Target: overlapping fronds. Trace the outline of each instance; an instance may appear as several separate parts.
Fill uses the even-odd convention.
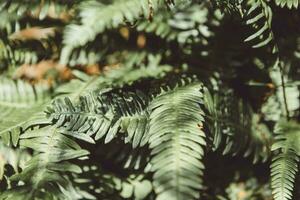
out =
[[[0,72],[11,78],[0,78],[0,200],[62,200],[90,199],[119,200],[126,199],[169,200],[261,199],[270,199],[273,191],[274,200],[292,200],[298,183],[295,181],[299,167],[300,146],[299,137],[300,131],[299,119],[300,109],[299,57],[298,13],[299,0],[95,0],[8,0],[0,2]],[[30,71],[40,70],[34,63],[47,63],[47,71],[36,80],[20,73],[25,67]],[[271,167],[271,186],[268,185],[266,162],[272,152],[274,156]],[[276,123],[275,140],[270,131]],[[244,38],[252,47],[260,49],[252,49],[242,42]],[[260,196],[262,190],[270,194]],[[279,122],[284,116],[288,120]],[[47,87],[39,83],[48,83]],[[49,84],[53,93],[49,93]],[[249,165],[253,161],[256,166]]]
[[[204,114],[200,106],[203,102],[202,85],[198,83],[183,83],[178,85],[173,89],[168,89],[164,90],[157,96],[153,100],[149,106],[150,113],[149,142],[152,157],[150,162],[152,166],[151,169],[154,171],[153,180],[154,189],[157,195],[157,200],[170,199],[198,199],[200,194],[199,191],[202,187],[203,164],[202,159],[204,154],[205,136],[203,129]]]
[[[81,168],[76,165],[69,162],[69,160],[81,158],[88,155],[88,151],[81,149],[79,145],[67,136],[59,132],[59,130],[54,126],[48,126],[43,128],[30,131],[28,131],[20,136],[20,146],[26,148],[32,149],[36,153],[26,164],[22,172],[11,177],[10,181],[22,181],[24,184],[8,190],[1,194],[0,199],[5,199],[7,200],[12,199],[16,200],[21,199],[34,199],[38,198],[43,199],[81,199],[86,197],[77,190],[73,188],[71,183],[65,174],[68,172],[77,173],[81,173]]]
[[[100,138],[105,137],[105,143],[109,142],[116,136],[122,124],[122,129],[129,133],[126,140],[132,141],[134,147],[138,146],[144,133],[147,121],[146,115],[142,114],[143,111],[146,105],[146,97],[140,93],[135,93],[137,94],[109,95],[104,94],[102,95],[92,94],[81,97],[79,104],[74,104],[66,97],[64,101],[60,99],[54,101],[53,111],[50,111],[51,118],[59,127],[63,127],[63,131],[70,134],[75,132],[84,137],[85,135],[90,136],[94,136],[96,141],[100,139]],[[93,140],[87,138],[86,140],[93,143]]]
[[[290,122],[283,121],[278,123],[275,130],[276,136],[276,141],[272,147],[272,151],[274,151],[275,155],[272,161],[271,170],[271,178],[272,178],[271,182],[273,191],[274,199],[277,200],[288,200],[292,199],[292,197],[296,175],[298,170],[298,166],[300,153],[300,127],[298,123],[292,121]]]
[[[133,22],[141,16],[149,16],[149,11],[148,4],[147,0],[137,1],[139,0],[130,0],[128,1],[115,1],[111,4],[105,4],[98,1],[88,1],[83,3],[79,5],[80,19],[81,17],[80,24],[73,24],[69,25],[65,31],[64,38],[64,44],[68,47],[72,47],[83,46],[88,42],[94,40],[97,35],[101,33],[108,28],[115,28],[126,21]]]
[[[222,149],[223,154],[230,154],[234,155],[238,154],[242,154],[246,157],[252,155],[254,164],[260,160],[266,161],[270,154],[270,146],[272,142],[272,136],[267,126],[259,120],[259,116],[254,114],[250,106],[246,104],[246,102],[236,96],[235,95],[232,90],[224,90],[224,93],[218,94],[217,92],[212,95],[206,88],[205,93],[205,106],[208,112],[207,116],[209,124],[209,128],[212,133],[212,142],[214,150]]]
[[[49,100],[49,94],[45,86],[38,86],[38,85],[34,87],[29,84],[25,82],[20,80],[15,82],[11,80],[5,78],[1,78],[0,83],[0,108],[1,112],[0,117],[0,134],[5,144],[10,144],[11,142],[16,146],[20,132],[30,125],[31,125],[32,121],[38,120],[43,114],[43,109]]]
[[[71,95],[70,98],[72,99],[77,98],[95,90],[99,91],[103,90],[107,90],[115,88],[121,88],[125,85],[130,85],[137,81],[144,79],[153,78],[159,78],[164,77],[167,73],[171,71],[171,67],[167,65],[160,64],[161,60],[161,56],[150,55],[152,54],[146,56],[144,52],[134,52],[124,55],[127,57],[123,63],[118,63],[115,67],[111,66],[107,71],[99,76],[92,77],[78,71],[72,71],[77,78],[68,83],[58,88],[56,92],[59,94]],[[123,75],[126,74],[126,76]]]
[[[193,6],[193,7],[185,5],[181,6],[177,6],[176,9],[171,12],[165,9],[160,10],[153,18],[150,25],[148,21],[144,21],[138,24],[137,29],[139,31],[144,31],[148,33],[153,33],[158,36],[168,41],[174,40],[181,44],[197,42],[207,43],[206,37],[210,37],[212,33],[207,25],[208,21],[209,10],[205,6],[203,2],[202,4]]]

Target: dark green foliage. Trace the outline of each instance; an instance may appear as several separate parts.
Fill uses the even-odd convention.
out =
[[[0,3],[0,189],[0,200],[29,200],[102,199],[117,200],[121,199],[148,200],[268,200],[290,200],[297,199],[299,187],[300,125],[299,56],[300,49],[298,0],[202,0],[78,0],[74,1],[58,0],[9,0]]]
[[[198,83],[192,83],[185,86],[187,83],[179,83],[184,85],[178,85],[172,90],[168,89],[157,96],[149,105],[150,112],[149,139],[149,145],[152,157],[150,162],[154,172],[153,179],[154,191],[158,194],[157,199],[161,200],[166,199],[194,199],[199,198],[199,191],[202,187],[203,166],[202,161],[204,154],[204,146],[206,145],[205,134],[202,129],[204,120],[203,116],[204,114],[200,107],[203,102],[202,86]]]
[[[275,131],[277,135],[275,136],[276,142],[272,145],[272,150],[276,152],[277,155],[273,158],[271,169],[272,183],[273,193],[275,199],[292,199],[292,192],[294,187],[295,179],[298,170],[298,166],[300,151],[300,142],[299,138],[300,128],[298,124],[294,122],[280,122],[277,126]]]
[[[42,111],[49,100],[49,93],[47,93],[47,89],[41,85],[37,85],[36,87],[32,87],[31,85],[20,80],[16,82],[5,78],[0,79],[1,86],[0,93],[1,94],[0,101],[0,108],[1,114],[0,127],[1,129],[0,134],[4,143],[8,145],[12,142],[13,145],[17,145],[19,134],[25,129],[30,126],[33,125],[35,120],[39,120],[39,118],[43,117],[43,111]]]

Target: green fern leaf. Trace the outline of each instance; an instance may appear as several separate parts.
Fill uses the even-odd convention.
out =
[[[81,24],[79,25],[75,24],[69,25],[65,31],[64,38],[64,44],[70,47],[74,47],[81,46],[85,45],[86,43],[95,39],[96,35],[102,33],[105,29],[110,28],[115,28],[117,27],[126,20],[132,22],[140,17],[141,15],[148,16],[148,4],[147,0],[139,0],[119,1],[121,0],[111,3],[113,4],[107,5],[103,4],[98,1],[91,1],[85,2],[80,5],[80,10]]]
[[[127,133],[126,140],[128,142],[133,142],[133,146],[136,147],[141,143],[146,144],[142,140],[145,130],[146,132],[147,116],[144,110],[147,104],[146,97],[141,93],[137,93],[135,94],[124,94],[120,95],[114,94],[105,94],[98,96],[95,94],[86,95],[81,97],[78,104],[73,104],[68,97],[64,101],[61,99],[57,99],[53,104],[53,108],[49,110],[50,119],[58,126],[62,128],[62,131],[66,134],[76,133],[83,136],[88,135],[90,136],[95,135],[95,140],[98,140],[104,137],[106,143],[110,142],[116,135],[120,128]],[[91,139],[88,141],[94,143]]]
[[[192,84],[183,83],[183,85],[178,85],[173,89],[164,91],[152,100],[149,106],[150,114],[149,141],[152,156],[151,160],[152,170],[154,171],[153,180],[154,187],[158,200],[173,199],[198,199],[202,185],[203,165],[202,160],[204,153],[203,146],[207,145],[204,139],[205,135],[202,129],[204,119],[203,112],[200,107],[203,96],[201,92],[202,85],[198,83],[190,83]]]
[[[297,9],[299,5],[299,0],[275,0],[276,4],[281,7],[285,7],[285,6],[289,8],[289,9],[294,8],[296,8]]]
[[[27,83],[20,80],[16,82],[4,78],[0,78],[0,135],[7,146],[12,142],[16,146],[18,139],[22,127],[24,129],[33,124],[33,121],[40,119],[43,114],[43,109],[49,100],[49,94],[44,86],[38,86],[34,87]]]
[[[272,142],[272,136],[268,128],[264,123],[260,122],[260,117],[256,114],[254,114],[249,104],[244,101],[234,94],[232,90],[228,90],[224,85],[221,92],[215,92],[211,94],[208,89],[204,88],[204,98],[205,106],[208,111],[206,115],[207,119],[207,123],[212,134],[213,151],[223,148],[223,154],[229,154],[233,155],[242,154],[246,157],[253,156],[253,162],[255,163],[259,161],[266,161],[270,155],[270,145]]]
[[[1,194],[0,199],[12,200],[25,199],[31,200],[34,199],[59,199],[63,200],[68,199],[81,199],[79,194],[73,195],[69,194],[68,191],[72,185],[64,174],[69,172],[74,173],[81,173],[80,167],[69,162],[70,160],[82,158],[88,155],[88,151],[81,149],[79,145],[71,139],[65,135],[60,133],[58,129],[54,126],[48,126],[43,128],[30,131],[28,131],[20,136],[20,146],[24,148],[31,148],[36,154],[26,164],[22,172],[11,177],[10,181],[22,181],[24,185],[16,187]]]
[[[247,18],[246,24],[252,26],[255,30],[255,31],[252,35],[248,36],[245,40],[245,42],[249,42],[252,41],[253,43],[252,47],[254,48],[258,48],[266,46],[274,40],[274,37],[271,25],[272,23],[272,16],[273,16],[271,7],[268,4],[268,3],[263,0],[250,0],[249,2],[250,8],[247,10],[246,15],[246,20]],[[272,48],[272,53],[276,53],[278,50],[276,45],[275,44]]]
[[[271,170],[271,176],[272,180],[271,180],[274,198],[276,200],[292,200],[292,194],[295,182],[296,174],[298,170],[298,164],[300,160],[299,158],[300,154],[300,125],[295,122],[279,122],[275,130],[276,136],[276,141],[272,147],[272,151],[276,153],[272,161]]]
[[[180,44],[187,44],[195,42],[200,42],[204,44],[208,42],[206,38],[212,35],[212,33],[207,25],[208,21],[213,19],[209,19],[209,12],[204,3],[199,5],[195,5],[181,6],[177,5],[175,9],[171,12],[165,9],[161,9],[156,13],[154,18],[152,20],[150,24],[148,20],[141,21],[137,27],[137,31],[144,31],[148,33],[152,33],[168,41],[176,41]]]

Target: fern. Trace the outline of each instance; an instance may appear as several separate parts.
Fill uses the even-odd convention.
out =
[[[69,196],[68,191],[70,184],[67,177],[62,176],[60,173],[72,172],[75,173],[80,173],[81,169],[77,166],[68,162],[70,159],[81,158],[89,154],[86,150],[81,149],[78,144],[62,134],[54,127],[49,126],[44,128],[28,131],[20,136],[20,146],[32,149],[36,152],[32,159],[27,162],[22,172],[11,177],[11,181],[23,181],[25,184],[13,189],[13,193],[9,190],[0,196],[1,199],[30,199],[38,197],[38,198],[49,199],[57,198],[62,199],[79,199],[75,196]],[[51,190],[52,194],[48,194],[47,190]]]
[[[261,160],[266,161],[270,156],[269,147],[272,142],[272,136],[266,124],[260,122],[259,116],[254,114],[250,106],[246,104],[246,102],[239,98],[230,90],[223,89],[224,93],[221,94],[217,92],[212,94],[205,88],[204,98],[205,106],[208,112],[206,115],[210,131],[213,133],[211,138],[214,150],[222,149],[223,154],[228,154],[235,155],[242,154],[246,157],[253,156],[253,162],[256,163]]]
[[[277,0],[275,1],[278,6],[285,7],[285,6],[289,8],[289,9],[293,8],[293,7],[297,9],[299,4],[299,1],[297,0]]]
[[[240,0],[216,0],[214,3],[223,10],[227,12],[235,11],[238,10],[239,6],[240,6],[241,2]]]
[[[22,81],[13,82],[13,81],[3,78],[1,79],[0,94],[0,108],[1,112],[0,129],[0,133],[1,137],[5,144],[9,145],[11,143],[16,145],[21,131],[32,124],[32,122],[37,120],[43,115],[42,110],[45,106],[45,105],[49,100],[49,96],[45,87],[41,86],[33,87],[27,83]]]
[[[36,53],[36,52],[24,49],[16,50],[12,50],[14,49],[10,46],[1,42],[1,39],[0,41],[0,49],[1,47],[0,54],[0,59],[2,62],[5,61],[15,66],[21,63],[28,64],[36,63],[38,60],[38,56]]]
[[[159,56],[151,55],[151,54],[147,56],[143,53],[133,52],[129,53],[124,54],[127,58],[121,63],[117,65],[115,69],[112,66],[107,72],[100,76],[90,77],[78,71],[73,71],[74,75],[78,77],[78,80],[72,80],[71,83],[66,84],[58,88],[57,93],[64,93],[66,94],[73,93],[75,89],[82,85],[82,88],[76,91],[78,92],[77,97],[84,94],[85,91],[89,92],[98,89],[98,90],[112,88],[120,88],[126,85],[132,85],[136,81],[143,79],[152,78],[158,78],[166,76],[171,70],[171,67],[168,65],[161,64],[161,59]],[[123,75],[126,74],[126,76]]]
[[[180,199],[186,193],[185,189],[191,192],[197,188],[191,189],[185,188],[191,186],[185,176],[189,175],[189,170],[192,170],[192,174],[199,176],[194,181],[198,189],[201,182],[200,176],[202,172],[201,166],[197,167],[194,166],[195,163],[202,163],[198,160],[203,156],[203,149],[201,145],[205,144],[203,132],[199,128],[197,124],[201,124],[201,108],[198,113],[189,120],[195,120],[195,127],[189,127],[188,122],[185,126],[184,122],[174,133],[171,128],[169,133],[159,132],[155,126],[151,125],[153,120],[159,120],[155,118],[151,119],[159,109],[158,104],[170,95],[178,98],[180,103],[185,106],[185,102],[191,101],[195,103],[196,108],[201,101],[201,87],[198,83],[185,86],[179,86],[172,91],[166,91],[154,98],[149,105],[150,119],[149,132],[148,129],[148,114],[144,111],[147,103],[143,103],[145,97],[140,97],[141,100],[137,101],[137,96],[129,96],[122,100],[125,96],[120,99],[116,96],[109,97],[106,101],[109,99],[113,99],[112,103],[100,103],[104,100],[94,98],[90,95],[82,99],[79,107],[74,107],[67,99],[64,107],[61,102],[57,104],[56,108],[65,108],[69,107],[69,110],[64,111],[56,110],[55,113],[59,114],[57,124],[64,127],[62,128],[68,132],[63,132],[68,134],[75,133],[78,135],[92,135],[96,134],[95,138],[96,140],[105,136],[105,142],[109,142],[114,138],[120,127],[128,134],[126,140],[132,142],[134,147],[144,144],[143,140],[148,141],[144,139],[149,137],[150,147],[153,153],[152,162],[154,171],[158,170],[154,175],[154,179],[158,184],[163,180],[161,188],[166,184],[166,191],[156,191],[163,197],[170,195],[176,191],[176,198]],[[157,159],[164,155],[164,151],[168,152],[171,151],[170,159],[175,155],[178,149],[173,149],[174,153],[170,150],[164,149],[165,144],[167,149],[172,147],[171,143],[178,140],[176,139],[185,141],[194,145],[199,153],[191,151],[188,147],[182,144],[182,152],[191,152],[191,158],[196,160],[186,166],[182,163],[183,166],[173,169],[174,162],[185,162],[184,158],[175,161],[170,160],[169,167],[175,171],[188,170],[174,178],[171,174],[169,177],[162,177],[155,175],[162,173],[159,171],[169,169],[158,169],[155,164]],[[181,138],[179,134],[180,130],[186,132],[199,139],[199,143],[193,140],[191,141],[186,138]],[[167,137],[170,141],[161,144],[157,144],[155,138],[161,138],[156,134],[162,134],[162,137]],[[181,180],[177,185],[172,186],[168,186],[168,183],[163,183],[165,178],[170,181],[177,180]],[[188,99],[180,101],[186,95],[191,95],[188,97],[193,97],[192,100]],[[183,111],[188,111],[193,108],[188,108],[182,107]],[[112,107],[107,109],[105,105],[112,105]],[[162,151],[158,156],[156,150]],[[189,88],[190,93],[186,93],[187,88]],[[131,99],[135,99],[133,102],[127,101]],[[99,111],[93,114],[96,110],[97,107]],[[192,195],[197,196],[195,191]],[[181,115],[179,109],[179,120]],[[198,122],[196,116],[200,117]],[[99,112],[103,109],[104,113]],[[80,108],[86,109],[80,111]],[[195,98],[199,98],[198,102]],[[131,109],[139,109],[135,111]],[[183,182],[181,187],[181,181]],[[179,94],[177,94],[177,89]]]
[[[89,1],[84,3],[80,5],[80,10],[81,24],[79,25],[73,24],[68,27],[65,32],[65,37],[64,42],[66,46],[73,47],[82,46],[88,42],[95,39],[96,35],[102,32],[107,28],[114,28],[118,26],[126,20],[132,22],[137,19],[141,15],[148,16],[148,5],[146,0],[139,1],[135,0],[131,0],[129,1],[114,1],[112,5],[107,5],[100,3],[96,1]]]
[[[263,0],[251,0],[249,4],[250,4],[250,7],[248,11],[247,9],[246,15],[247,19],[246,24],[251,25],[256,28],[254,33],[246,38],[245,40],[246,42],[253,41],[253,48],[259,48],[267,45],[273,41],[274,40],[274,36],[272,30],[271,23],[272,25],[272,11],[269,5]],[[273,46],[272,48],[272,52],[275,53],[278,51],[277,46]]]
[[[300,128],[298,124],[294,122],[280,122],[277,126],[275,131],[277,135],[276,136],[276,143],[272,147],[272,151],[277,152],[274,158],[273,158],[271,167],[272,185],[273,193],[275,200],[288,200],[292,199],[292,193],[296,176],[298,170],[298,166],[300,153],[299,145],[300,143],[299,138]]]
[[[168,10],[166,15],[166,11],[163,9],[153,17],[151,24],[150,26],[148,21],[144,21],[138,24],[137,29],[139,31],[144,31],[148,33],[153,33],[158,36],[168,41],[174,40],[181,44],[191,43],[196,42],[200,42],[207,43],[206,37],[208,37],[212,34],[209,30],[209,28],[206,24],[208,23],[208,9],[202,3],[201,5],[192,7],[185,5],[176,7],[177,9],[170,12]]]
[[[149,143],[152,157],[150,162],[152,166],[154,183],[154,189],[157,194],[157,199],[194,199],[199,198],[199,191],[202,187],[203,164],[202,160],[204,153],[205,139],[205,135],[202,129],[204,117],[200,105],[203,101],[203,94],[201,93],[202,85],[198,83],[193,83],[185,85],[187,83],[182,83],[182,85],[178,85],[173,89],[164,90],[150,103],[149,108],[150,112]]]
[[[128,131],[128,140],[130,140],[137,131],[135,126],[139,125],[138,129],[143,127],[139,127],[147,122],[141,114],[135,116],[135,113],[142,112],[145,105],[145,99],[142,95],[140,97],[129,95],[126,97],[114,95],[103,95],[98,97],[92,94],[82,97],[81,96],[79,104],[74,106],[70,100],[67,97],[64,102],[59,99],[55,102],[53,111],[49,111],[51,118],[59,127],[63,127],[63,129],[69,133],[76,132],[83,136],[86,134],[91,136],[95,134],[95,141],[105,136],[105,143],[109,142],[115,137],[122,124],[122,128]],[[139,144],[140,140],[134,139],[133,142],[135,147]],[[94,142],[91,139],[90,142]],[[140,137],[141,135],[135,137]],[[145,128],[141,129],[145,130]],[[139,134],[143,134],[143,132]]]
[[[59,200],[64,199],[147,199],[152,200],[179,199],[211,200],[220,199],[272,199],[272,190],[275,200],[289,200],[296,199],[299,156],[299,106],[299,51],[297,25],[299,21],[298,0],[216,0],[212,1],[170,0],[91,0],[87,1],[43,0],[9,0],[0,2],[0,68],[3,75],[0,79],[0,200],[31,199]],[[28,70],[43,73],[43,77],[32,80],[26,72],[21,81],[15,75],[19,66],[48,62],[56,66],[33,66]],[[270,155],[274,155],[271,166],[271,179],[266,176]],[[250,48],[242,42],[247,34],[245,41],[255,48]],[[276,123],[275,135],[270,133]],[[243,19],[249,27],[242,24]]]

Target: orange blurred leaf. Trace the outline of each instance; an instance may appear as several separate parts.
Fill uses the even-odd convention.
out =
[[[27,28],[14,33],[9,36],[10,39],[13,40],[20,40],[24,41],[27,40],[39,40],[46,39],[55,35],[55,28],[49,28],[33,27],[29,27],[31,28]]]

